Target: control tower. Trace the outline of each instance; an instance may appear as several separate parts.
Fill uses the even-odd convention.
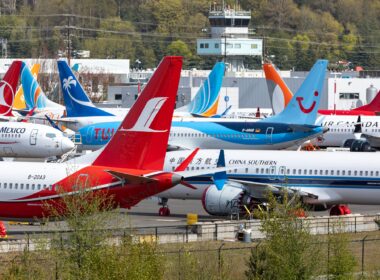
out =
[[[251,12],[232,9],[224,4],[221,6],[212,5],[210,8],[208,19],[209,18],[211,38],[205,38],[197,39],[197,54],[204,56],[216,56],[223,57],[227,65],[229,71],[240,71],[244,69],[243,60],[244,56],[262,56],[263,48],[263,40],[259,38],[249,38],[249,32],[248,27],[251,17]]]

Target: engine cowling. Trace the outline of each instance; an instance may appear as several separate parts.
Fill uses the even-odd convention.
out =
[[[204,192],[202,198],[202,203],[205,211],[211,215],[224,216],[230,215],[234,208],[239,207],[246,198],[246,192],[244,186],[241,184],[233,182],[229,182],[224,185],[222,190],[218,190],[215,185],[210,185]]]
[[[372,149],[368,141],[361,139],[348,139],[344,142],[343,147],[350,148],[350,151],[353,152],[371,152],[372,150]]]

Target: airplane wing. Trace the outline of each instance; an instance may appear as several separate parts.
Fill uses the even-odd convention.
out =
[[[365,138],[369,143],[371,147],[380,147],[380,137],[374,136],[375,135],[363,134],[365,133],[361,134],[361,138]]]
[[[143,183],[147,183],[157,181],[156,179],[151,178],[143,176],[134,175],[122,172],[111,170],[104,170],[116,178],[122,181],[124,181],[124,180],[130,183],[137,183],[135,184]]]
[[[302,197],[306,197],[316,199],[318,199],[318,196],[312,193],[308,192],[301,191],[298,189],[294,187],[287,185],[286,187],[281,185],[274,184],[270,184],[255,182],[241,180],[233,179],[228,179],[228,181],[235,182],[242,184],[247,188],[253,197],[258,198],[265,198],[267,195],[267,191],[271,192],[275,194],[280,192],[281,190],[285,190],[289,192],[289,194],[297,194]]]

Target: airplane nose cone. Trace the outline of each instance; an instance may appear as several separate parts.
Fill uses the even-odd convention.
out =
[[[62,153],[66,153],[70,151],[74,148],[75,145],[74,144],[69,138],[65,137],[63,137],[61,143],[61,145]]]

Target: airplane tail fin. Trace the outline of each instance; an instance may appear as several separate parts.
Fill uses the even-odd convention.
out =
[[[161,62],[136,101],[122,122],[117,131],[93,163],[93,165],[123,168],[155,170],[162,170],[163,168],[166,151],[178,87],[182,64],[182,57],[165,57]]]
[[[113,115],[105,111],[94,106],[92,102],[85,92],[81,85],[66,62],[67,61],[59,60],[58,63],[58,68],[61,84],[61,88],[63,93],[64,101],[67,111],[67,117],[78,117],[101,116],[113,116]]]
[[[0,116],[13,116],[12,112],[12,108],[18,83],[21,69],[22,65],[22,62],[17,60],[13,62],[0,82]]]
[[[367,111],[380,112],[380,90],[375,97],[371,102],[367,104],[354,109],[352,110],[355,111]]]
[[[206,117],[210,117],[216,114],[218,109],[219,99],[219,95],[223,80],[225,69],[225,62],[217,62],[214,66],[207,79],[202,84],[193,100],[187,105],[187,110],[192,114],[197,116]]]
[[[313,66],[305,80],[302,84],[285,109],[279,114],[261,121],[272,122],[275,121],[285,123],[314,125],[317,117],[317,113],[323,88],[328,61],[326,60],[318,60]]]
[[[22,87],[19,89],[23,91],[24,99],[27,109],[32,110],[30,109],[36,108],[37,110],[46,108],[47,107],[62,107],[61,105],[49,100],[41,88],[37,80],[37,76],[40,66],[39,64],[32,65],[34,66],[30,70],[24,62],[23,64],[21,74],[21,81]]]
[[[29,109],[29,106],[26,104],[24,92],[22,82],[22,77],[21,80],[21,84],[18,89],[15,96],[14,106],[13,107],[18,110]],[[33,76],[33,77],[37,78],[39,72],[40,66],[40,64],[33,64],[30,70],[30,71]],[[24,62],[22,68],[26,67],[25,66]]]
[[[265,75],[268,89],[271,101],[273,112],[275,115],[281,113],[288,104],[293,96],[293,94],[287,86],[274,66],[270,63],[264,63],[263,68]]]

